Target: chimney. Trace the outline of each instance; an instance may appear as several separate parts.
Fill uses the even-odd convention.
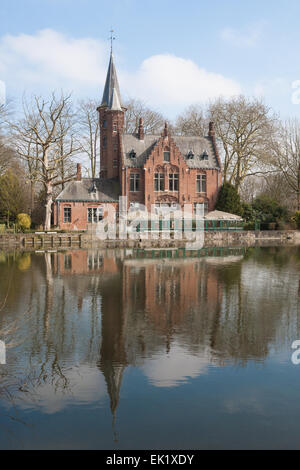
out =
[[[77,181],[81,181],[81,164],[79,163],[77,163],[77,175],[76,179]]]
[[[144,133],[143,118],[141,118],[139,119],[139,123],[138,136],[139,140],[144,140]]]
[[[212,120],[209,124],[209,137],[214,137],[215,135],[214,121],[213,123]]]
[[[167,137],[168,135],[168,124],[169,123],[165,122],[165,128],[164,126],[163,136]]]

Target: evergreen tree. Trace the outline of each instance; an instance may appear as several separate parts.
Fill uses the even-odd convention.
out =
[[[220,190],[216,206],[216,210],[226,212],[237,215],[242,215],[242,207],[240,197],[237,190],[234,186],[227,182],[225,182],[222,186]]]

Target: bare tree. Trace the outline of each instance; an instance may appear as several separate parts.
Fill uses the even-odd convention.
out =
[[[158,112],[146,106],[145,103],[139,100],[130,98],[132,99],[127,100],[124,105],[127,110],[125,114],[124,133],[137,133],[139,126],[139,119],[142,117],[144,121],[144,129],[146,134],[156,134],[160,132],[163,127],[165,120],[163,116]]]
[[[69,177],[75,174],[75,164],[71,158],[68,158],[68,156],[75,156],[80,147],[76,137],[75,119],[75,115],[72,107],[72,103],[68,103],[59,117],[57,123],[57,127],[59,138],[57,143],[58,165],[58,172],[59,178],[61,182],[61,189],[63,190],[65,186],[65,182],[67,181]],[[75,141],[76,143],[76,149],[75,146]]]
[[[100,130],[98,114],[96,110],[98,105],[98,103],[94,100],[89,100],[85,101],[80,101],[78,109],[79,137],[80,148],[83,153],[87,155],[90,163],[91,178],[96,178],[97,164],[100,160],[100,143],[99,136]]]
[[[274,141],[273,145],[276,166],[285,179],[286,191],[291,192],[296,200],[297,210],[300,210],[300,121],[297,119],[292,119],[283,124],[280,131],[279,138]]]
[[[8,100],[5,104],[0,104],[0,176],[10,167],[10,165],[15,163],[15,155],[10,145],[9,140],[6,134],[7,120],[11,116],[12,112],[12,101]]]
[[[269,172],[273,169],[272,153],[270,149],[277,123],[277,118],[273,115],[268,107],[262,102],[256,99],[251,100],[241,96],[228,100],[220,99],[211,104],[209,108],[209,118],[215,122],[216,135],[222,144],[224,153],[223,166],[223,172],[224,180],[230,182],[239,190],[242,183],[247,177],[255,175],[263,175]]]
[[[22,120],[16,123],[11,123],[11,129],[16,151],[20,158],[28,162],[30,160],[34,165],[36,180],[43,185],[46,195],[44,226],[45,231],[51,229],[51,216],[54,191],[55,187],[73,179],[75,175],[65,176],[61,179],[61,168],[62,162],[66,162],[78,149],[74,147],[74,143],[72,137],[70,137],[70,144],[67,149],[62,149],[61,144],[62,140],[72,135],[72,120],[69,119],[68,111],[71,105],[71,97],[62,95],[58,98],[53,92],[48,102],[39,97],[35,96],[29,104],[24,99],[23,108],[24,116]],[[60,121],[64,117],[64,126],[60,126]]]
[[[199,105],[192,105],[186,109],[183,113],[178,116],[175,123],[175,131],[178,135],[189,136],[203,136],[207,134],[208,128],[208,119],[205,110]]]

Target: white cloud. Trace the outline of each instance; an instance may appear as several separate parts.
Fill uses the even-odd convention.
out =
[[[16,398],[16,403],[20,408],[25,409],[39,408],[43,413],[50,414],[56,413],[64,409],[70,405],[80,405],[101,403],[107,395],[105,380],[103,376],[97,368],[93,368],[87,365],[78,365],[77,367],[71,368],[64,372],[64,374],[69,383],[68,390],[58,389],[51,383],[43,383],[34,388],[31,393],[25,394],[20,393]]]
[[[75,96],[95,96],[96,92],[100,100],[108,63],[108,44],[92,38],[84,38],[78,39],[67,36],[50,29],[45,29],[33,35],[27,35],[23,34],[15,36],[9,35],[0,38],[0,78],[5,81],[10,92],[21,94],[24,89],[36,93],[45,92],[49,93],[52,89],[61,88],[74,91]],[[210,72],[200,67],[190,60],[168,54],[162,54],[149,57],[142,62],[135,71],[127,71],[118,66],[122,95],[137,97],[142,99],[152,106],[162,108],[166,106],[184,107],[192,103],[205,101],[218,96],[231,96],[241,93],[241,87],[237,82],[220,74]]]
[[[107,62],[104,45],[99,41],[90,38],[74,39],[52,30],[48,29],[38,32],[35,36],[22,34],[17,36],[6,35],[0,41],[0,77],[5,79],[8,85],[12,82],[15,86],[24,87],[28,86],[33,87],[37,85],[50,86],[63,86],[67,88],[81,85],[89,86],[102,83],[104,79]]]
[[[157,387],[175,387],[185,383],[190,379],[198,377],[199,375],[207,373],[209,367],[212,363],[212,358],[208,351],[204,351],[203,355],[192,355],[188,353],[180,345],[173,345],[170,353],[166,356],[165,354],[159,355],[148,361],[143,365],[142,369],[144,373],[148,378],[151,384]]]
[[[239,30],[232,28],[228,27],[223,29],[220,34],[222,40],[226,41],[235,46],[242,47],[255,47],[259,42],[262,37],[263,33],[266,23],[264,22],[260,22],[248,27],[244,30]]]
[[[5,104],[6,100],[6,89],[5,84],[1,79],[0,81],[0,106],[4,104]]]
[[[210,99],[221,96],[229,97],[241,93],[241,86],[235,81],[220,74],[210,72],[197,66],[193,61],[168,54],[162,54],[150,57],[143,61],[136,74],[132,75],[129,74],[124,76],[126,89],[131,89],[140,98],[145,99],[156,106],[160,106],[165,104],[182,105],[187,105],[198,102],[204,102]]]

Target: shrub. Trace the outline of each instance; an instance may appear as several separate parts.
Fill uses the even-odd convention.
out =
[[[300,229],[300,211],[297,211],[293,217],[292,216],[292,220],[296,225],[297,229]]]
[[[30,253],[24,253],[20,258],[17,263],[18,269],[21,271],[27,271],[29,268],[31,264],[31,257]]]
[[[283,222],[287,220],[288,213],[287,209],[274,200],[267,196],[258,196],[255,200],[252,206],[258,220],[260,221],[262,229],[270,229],[270,227],[278,226],[279,222],[281,221]]]
[[[18,230],[22,231],[29,230],[31,226],[31,219],[29,215],[24,213],[22,214],[18,214],[17,217],[17,226]]]
[[[222,186],[219,193],[217,202],[216,206],[216,210],[222,211],[237,215],[242,215],[242,207],[239,194],[237,190],[234,186],[227,182],[225,182]]]

